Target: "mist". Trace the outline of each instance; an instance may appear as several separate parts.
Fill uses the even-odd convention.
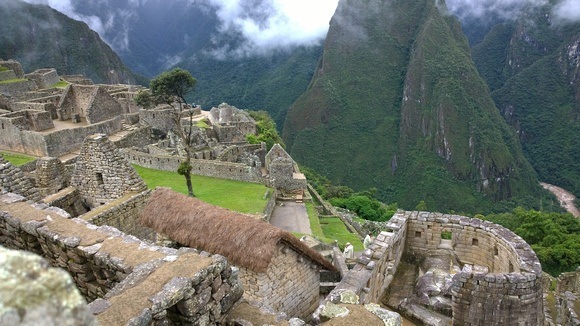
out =
[[[563,0],[554,7],[553,13],[556,18],[561,21],[565,23],[567,22],[571,23],[580,22],[580,1],[576,0]]]
[[[102,36],[105,32],[105,28],[103,23],[99,17],[95,16],[89,16],[80,14],[75,11],[71,0],[23,0],[26,2],[32,4],[36,4],[47,5],[56,10],[66,15],[71,18],[76,20],[85,22],[90,28],[98,33]]]
[[[184,5],[185,10],[189,10],[187,3],[197,5],[196,9],[213,7],[220,22],[219,34],[214,36],[217,41],[223,36],[235,33],[242,36],[245,41],[238,45],[236,49],[228,49],[240,54],[251,54],[268,52],[275,49],[290,48],[296,46],[316,44],[323,40],[327,32],[330,20],[337,6],[338,0],[232,0],[185,0]],[[48,5],[74,19],[83,21],[92,29],[99,33],[104,40],[115,49],[122,50],[126,49],[128,42],[128,28],[124,21],[128,21],[132,14],[126,11],[153,0],[131,0],[124,4],[125,11],[110,12],[111,16],[105,20],[96,16],[81,14],[75,8],[73,0],[24,0],[29,3]],[[116,0],[100,0],[99,1],[112,3]]]
[[[338,0],[295,0],[291,1],[283,0],[206,0],[217,9],[217,15],[221,22],[220,31],[225,34],[233,32],[241,34],[245,42],[233,51],[238,54],[252,54],[296,46],[316,44],[323,40],[328,30],[329,22],[338,4]]]
[[[547,0],[445,0],[449,11],[458,17],[463,21],[471,19],[482,19],[482,20],[499,18],[509,20],[518,18],[525,7],[537,7],[546,5],[550,2]],[[571,23],[580,22],[580,0],[556,0],[552,12],[553,18],[558,23]]]
[[[457,16],[460,20],[473,19],[502,18],[500,19],[514,19],[518,18],[523,8],[529,6],[539,6],[547,4],[547,0],[446,0],[447,6],[450,12]]]

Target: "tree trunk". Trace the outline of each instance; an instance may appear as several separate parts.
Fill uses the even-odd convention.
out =
[[[191,163],[191,158],[188,150],[186,153],[187,157],[186,158],[186,163],[188,167],[187,171],[188,172],[184,174],[185,180],[186,178],[186,183],[188,191],[188,196],[191,197],[195,197],[193,190],[191,178],[191,172],[192,168]]]

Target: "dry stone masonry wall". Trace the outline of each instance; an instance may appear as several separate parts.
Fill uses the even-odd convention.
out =
[[[41,195],[28,178],[24,174],[23,172],[11,163],[7,161],[0,154],[0,191],[12,192],[24,196],[30,200],[37,201],[41,200]]]
[[[106,135],[96,134],[86,138],[80,153],[75,164],[75,168],[71,181],[71,185],[76,187],[87,204],[91,207],[95,207],[115,200],[130,192],[141,192],[147,189],[145,184],[130,164],[125,161],[113,143],[107,139]]]
[[[192,159],[192,165],[193,167],[192,174],[220,178],[256,183],[262,183],[261,171],[258,168],[239,163],[224,162],[212,160],[204,160]],[[149,168],[175,172],[183,158],[177,156],[163,155],[154,155],[126,148],[119,151],[128,162]]]
[[[128,236],[114,228],[107,226],[98,227],[80,219],[69,219],[67,213],[59,209],[42,204],[33,204],[26,202],[24,197],[9,193],[0,193],[0,244],[9,248],[25,250],[39,254],[56,267],[61,267],[70,273],[80,291],[89,300],[99,299],[89,305],[101,325],[146,324],[163,323],[216,324],[242,295],[242,289],[236,270],[231,267],[223,257],[187,249],[178,250],[148,245],[133,236]]]
[[[403,251],[407,254],[415,256],[425,256],[437,250],[448,250],[454,253],[461,263],[472,267],[465,267],[453,276],[451,288],[453,325],[540,325],[544,323],[543,308],[542,275],[540,263],[530,246],[512,232],[498,225],[488,222],[461,216],[422,212],[399,212],[394,215],[384,231],[379,234],[371,246],[363,252],[356,265],[327,297],[327,301],[338,303],[342,292],[349,291],[362,296],[361,300],[367,303],[380,300],[391,281]],[[472,266],[482,266],[482,270]]]
[[[305,258],[283,243],[279,243],[276,252],[265,273],[259,273],[240,267],[240,278],[244,286],[244,298],[255,305],[276,311],[284,312],[289,316],[304,318],[311,314],[318,306],[320,274],[317,267]]]

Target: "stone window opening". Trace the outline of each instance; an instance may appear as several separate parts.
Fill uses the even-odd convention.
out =
[[[510,273],[514,272],[514,268],[512,263],[510,261],[509,264],[509,273]]]
[[[415,231],[415,238],[420,238],[421,236],[421,232],[419,231]]]
[[[104,184],[103,174],[99,172],[97,172],[96,175],[97,184],[101,185]]]
[[[4,129],[5,129],[3,121],[1,124],[1,128]]]
[[[498,247],[496,246],[494,246],[494,255],[498,255],[499,253]]]
[[[478,239],[476,238],[472,238],[472,245],[477,246],[478,244]]]

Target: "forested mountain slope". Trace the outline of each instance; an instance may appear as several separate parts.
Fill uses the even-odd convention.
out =
[[[525,154],[537,172],[540,179],[567,189],[575,194],[580,196],[580,23],[557,21],[553,14],[551,3],[544,6],[529,8],[519,19],[496,25],[479,45],[473,47],[473,58],[481,74],[493,91],[492,96],[497,106],[508,123],[518,134]]]
[[[490,96],[488,87],[479,75],[471,59],[469,46],[458,22],[441,7],[428,0],[371,2],[356,0],[341,1],[331,23],[321,60],[307,92],[292,106],[285,121],[283,135],[293,157],[302,163],[315,169],[335,182],[361,189],[375,186],[381,199],[388,202],[397,202],[404,208],[414,208],[420,200],[424,200],[429,210],[452,210],[474,212],[506,208],[497,202],[509,205],[520,204],[532,205],[542,195],[534,171],[523,156],[517,139],[501,117]]]
[[[0,58],[7,60],[12,59],[19,61],[27,72],[46,67],[56,68],[59,74],[83,74],[98,83],[141,83],[145,82],[144,78],[135,75],[123,64],[121,60],[101,38],[84,23],[71,19],[63,14],[44,5],[32,5],[19,0],[0,0],[0,15],[1,19],[0,30]]]

